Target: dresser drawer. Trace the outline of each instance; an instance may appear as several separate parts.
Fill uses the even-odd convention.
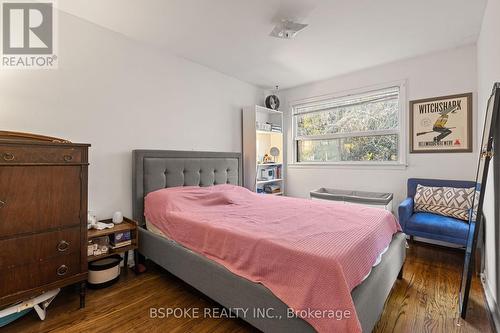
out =
[[[82,172],[82,165],[70,165],[66,166],[54,165],[41,167],[26,165],[14,165],[12,166],[0,166],[0,239],[30,233],[37,233],[62,227],[80,225],[86,216],[86,198],[82,196],[82,186],[81,182]],[[86,188],[84,194],[86,196]]]
[[[59,231],[41,233],[39,234],[14,238],[2,240],[0,240],[0,269],[9,269],[12,267],[32,263],[36,263],[57,257],[66,256],[75,253],[80,253],[81,244],[81,240],[80,236],[81,232],[80,226],[75,227]]]
[[[82,163],[82,152],[80,149],[71,147],[66,148],[62,147],[24,147],[4,145],[0,145],[0,164],[17,164],[48,163],[62,164],[71,163]]]
[[[9,269],[4,269],[0,275],[0,297],[18,292],[35,288],[50,283],[65,279],[74,275],[80,273],[80,253],[74,253],[69,255],[52,259],[42,262],[19,266]]]

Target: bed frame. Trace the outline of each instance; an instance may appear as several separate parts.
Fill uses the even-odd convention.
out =
[[[255,283],[234,274],[221,265],[179,245],[175,242],[148,231],[145,226],[144,209],[144,198],[148,193],[162,188],[178,186],[210,186],[218,184],[242,185],[242,162],[240,153],[181,151],[149,150],[133,150],[133,218],[140,223],[139,234],[139,252],[226,308],[239,308],[250,309],[247,316],[241,318],[264,332],[315,332],[314,328],[304,320],[296,317],[287,318],[287,306],[268,289],[261,284]],[[396,233],[380,264],[374,267],[367,279],[353,290],[351,294],[353,298],[357,314],[364,332],[371,332],[381,315],[385,302],[396,279],[401,276],[406,253],[404,233]],[[272,309],[268,316],[252,314],[263,312],[256,309]]]

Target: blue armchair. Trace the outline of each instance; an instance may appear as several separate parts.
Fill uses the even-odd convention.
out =
[[[475,187],[476,183],[472,181],[440,180],[434,179],[425,179],[409,178],[407,184],[407,197],[400,205],[398,211],[400,224],[404,232],[412,238],[414,236],[447,242],[466,246],[469,224],[455,218],[424,212],[413,212],[414,204],[413,198],[416,192],[417,185],[437,187],[443,186],[445,187],[468,188]]]

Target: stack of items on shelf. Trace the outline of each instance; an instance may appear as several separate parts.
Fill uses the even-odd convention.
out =
[[[104,237],[99,237],[92,239],[88,241],[88,253],[87,251],[88,256],[97,256],[108,253],[109,249],[109,237],[107,236],[102,236]]]
[[[270,123],[265,122],[267,123],[262,123],[257,121],[256,124],[256,128],[257,130],[266,131],[271,131],[272,128]]]
[[[272,166],[267,166],[260,169],[260,173],[258,175],[258,181],[266,181],[276,179],[280,179],[281,177],[281,165],[274,165]]]
[[[271,124],[270,123],[271,127],[271,132],[277,132],[281,133],[282,132],[282,128],[281,125]]]
[[[126,230],[128,231],[118,232],[111,235],[110,234],[110,239],[111,247],[114,249],[132,245],[132,241],[131,234],[130,230]]]
[[[272,132],[277,132],[281,133],[282,132],[282,128],[281,125],[273,124],[268,122],[264,123],[262,123],[258,121],[256,121],[256,129],[258,130]]]
[[[264,192],[270,194],[279,193],[281,192],[281,188],[279,184],[268,184],[264,185]]]

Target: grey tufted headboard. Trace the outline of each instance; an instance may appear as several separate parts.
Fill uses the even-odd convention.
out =
[[[241,185],[242,181],[241,153],[213,152],[179,151],[157,150],[133,150],[133,218],[141,224],[145,224],[144,215],[144,197],[150,192],[163,188],[179,186],[212,186],[218,184],[227,184]]]

